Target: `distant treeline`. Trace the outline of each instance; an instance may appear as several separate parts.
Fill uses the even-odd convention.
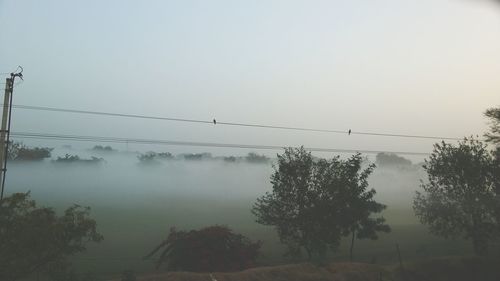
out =
[[[40,147],[28,147],[20,142],[12,142],[8,147],[8,151],[7,156],[8,160],[31,161],[36,161],[51,157],[51,152],[54,148]]]
[[[159,152],[161,153],[151,151],[141,154],[137,156],[138,160],[143,164],[147,164],[158,163],[163,160],[185,160],[190,161],[213,160],[220,160],[231,163],[243,162],[254,163],[266,163],[270,162],[271,158],[252,152],[249,153],[245,156],[219,156],[215,157],[210,153],[187,153],[176,155],[174,155],[168,152]]]
[[[232,163],[244,162],[251,163],[269,163],[272,158],[253,152],[251,152],[244,156],[214,156],[210,153],[186,153],[175,155],[169,152],[158,152],[151,151],[139,154],[137,158],[141,164],[148,164],[159,163],[166,160],[185,160],[190,161],[213,160],[221,160],[225,162]],[[47,158],[51,158],[51,153],[54,148],[42,147],[29,147],[20,142],[14,142],[9,146],[8,155],[8,160],[23,161],[39,161]],[[382,153],[376,155],[375,163],[379,167],[385,167],[403,169],[414,169],[420,167],[420,164],[413,164],[411,160],[405,158],[393,153]],[[51,161],[59,163],[100,163],[105,162],[103,158],[93,156],[88,159],[84,159],[77,155],[66,154],[62,157],[58,157]],[[89,150],[96,153],[110,153],[119,151],[110,146],[96,145]]]
[[[92,156],[90,159],[85,159],[81,158],[77,155],[64,154],[66,155],[63,157],[57,157],[57,159],[53,160],[51,160],[55,163],[75,163],[94,164],[99,164],[104,162],[104,160],[105,159]]]

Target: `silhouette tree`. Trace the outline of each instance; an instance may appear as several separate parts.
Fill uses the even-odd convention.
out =
[[[178,231],[174,228],[172,228],[167,238],[149,254],[145,258],[149,258],[161,251],[161,253],[156,266],[157,268],[166,263],[168,270],[179,271],[206,272],[223,271],[235,271],[245,269],[254,265],[261,246],[261,242],[253,242],[242,235],[233,233],[229,228],[222,226],[210,226],[199,230],[183,231]]]
[[[256,153],[252,152],[249,152],[245,158],[246,161],[252,163],[265,163],[269,161],[270,159],[264,155],[260,155]]]
[[[281,242],[287,245],[288,249],[287,254],[296,257],[300,257],[304,249],[309,259],[314,257],[323,258],[329,248],[336,250],[339,244],[341,237],[352,233],[353,237],[362,238],[376,238],[376,231],[390,231],[383,218],[372,218],[371,214],[381,212],[386,207],[373,200],[374,190],[366,190],[368,186],[367,179],[375,166],[371,165],[363,171],[361,166],[363,159],[359,153],[346,160],[341,160],[338,156],[330,160],[322,159],[313,159],[312,155],[303,148],[286,148],[284,154],[278,156],[278,161],[274,174],[270,177],[274,189],[257,200],[253,207],[252,211],[257,217],[257,222],[264,225],[275,226]]]
[[[455,146],[444,142],[433,145],[434,149],[429,159],[425,161],[424,169],[428,172],[428,182],[420,184],[426,193],[417,192],[414,202],[414,209],[421,222],[429,226],[431,233],[447,238],[460,236],[472,240],[475,253],[481,255],[487,252],[489,242],[498,234],[499,217],[495,217],[495,210],[498,210],[499,204],[497,197],[500,195],[494,186],[498,186],[499,172],[493,153],[487,150],[487,146],[483,143],[472,138],[466,138]]]
[[[362,166],[363,159],[360,154],[357,154],[346,160],[338,171],[341,171],[347,180],[340,188],[344,188],[347,191],[346,206],[344,210],[346,220],[345,224],[347,227],[344,231],[344,235],[351,234],[350,260],[353,261],[353,252],[355,239],[370,239],[374,240],[378,238],[377,232],[390,232],[391,230],[389,226],[385,224],[385,219],[382,217],[373,217],[372,214],[380,213],[387,207],[375,201],[373,198],[376,193],[374,189],[367,190],[369,185],[367,179],[376,166],[372,164],[362,171]]]
[[[486,140],[494,144],[500,145],[500,107],[496,108],[491,108],[485,111],[484,115],[488,118],[489,118],[491,122],[490,127],[491,132],[485,134]]]
[[[411,166],[412,162],[409,160],[403,157],[398,156],[397,154],[391,153],[387,153],[381,152],[376,155],[376,164],[379,166],[401,166],[399,167],[407,166]]]
[[[45,158],[51,157],[51,151],[54,149],[50,148],[36,147],[32,148],[28,147],[20,142],[14,142],[9,145],[8,149],[7,156],[9,160],[30,161],[42,160]]]
[[[65,210],[64,215],[58,216],[52,208],[38,207],[35,201],[29,199],[29,193],[17,193],[0,200],[0,280],[14,281],[29,276],[34,272],[47,271],[52,268],[69,266],[68,260],[70,256],[85,250],[86,242],[100,242],[103,238],[96,230],[96,222],[89,217],[90,209],[75,205]]]

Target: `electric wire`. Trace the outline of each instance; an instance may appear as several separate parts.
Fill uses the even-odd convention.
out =
[[[134,118],[157,120],[170,121],[196,123],[218,125],[261,128],[285,130],[316,132],[343,134],[348,134],[347,130],[318,129],[314,128],[298,127],[271,125],[251,123],[229,122],[205,120],[155,116],[136,114],[117,113],[98,111],[82,110],[63,108],[39,106],[23,105],[17,104],[12,107],[19,109],[70,113],[95,115],[106,116]],[[385,137],[410,138],[422,139],[445,140],[461,140],[464,138],[421,135],[398,134],[394,133],[371,132],[355,131],[351,131],[349,135],[361,135]]]
[[[291,146],[283,145],[268,145],[246,144],[226,143],[204,142],[178,141],[169,140],[149,139],[126,138],[99,136],[68,135],[28,132],[12,132],[11,136],[15,138],[26,139],[64,140],[74,141],[97,142],[114,143],[137,144],[151,144],[177,146],[213,147],[218,148],[254,149],[271,150],[282,150],[285,148]],[[425,152],[401,151],[368,150],[345,149],[333,148],[310,147],[304,147],[307,151],[316,152],[351,153],[363,153],[367,154],[390,153],[405,155],[420,155],[424,156],[430,154]]]

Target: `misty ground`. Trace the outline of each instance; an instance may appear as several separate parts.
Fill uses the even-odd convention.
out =
[[[101,243],[89,246],[88,251],[73,258],[73,262],[80,272],[90,272],[99,276],[117,277],[125,270],[132,270],[139,275],[154,272],[154,261],[141,259],[166,237],[170,228],[175,226],[179,229],[192,229],[216,224],[225,225],[255,240],[263,240],[262,254],[258,261],[260,266],[279,265],[289,263],[283,256],[285,249],[278,241],[275,230],[257,224],[250,210],[255,199],[271,189],[269,178],[272,172],[272,163],[226,162],[220,159],[192,161],[182,160],[167,160],[151,165],[140,164],[135,153],[111,153],[97,154],[90,151],[75,151],[56,149],[52,155],[57,156],[70,152],[86,156],[94,155],[105,158],[105,162],[98,164],[58,163],[48,160],[37,162],[10,162],[7,183],[7,193],[31,191],[32,197],[42,204],[62,210],[74,203],[92,207],[92,217],[96,219],[99,231],[105,236]],[[370,178],[370,185],[377,190],[377,200],[389,206],[384,214],[393,231],[389,234],[382,234],[377,241],[368,240],[356,241],[353,261],[371,264],[390,265],[398,262],[396,244],[400,245],[403,262],[423,260],[433,257],[472,254],[471,244],[460,240],[446,240],[430,235],[414,216],[411,206],[412,199],[421,179],[425,176],[424,171],[416,166],[411,168],[377,168]],[[345,238],[338,251],[329,255],[331,261],[347,261],[349,241]]]

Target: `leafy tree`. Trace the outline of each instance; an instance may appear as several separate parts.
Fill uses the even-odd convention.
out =
[[[236,162],[237,160],[238,159],[234,156],[230,156],[226,157],[223,157],[223,160],[226,162]]]
[[[375,166],[371,165],[363,171],[361,165],[363,159],[359,153],[346,160],[341,160],[339,156],[329,160],[323,159],[313,159],[312,155],[303,148],[286,148],[284,154],[278,156],[278,161],[274,174],[270,177],[274,189],[257,200],[253,207],[252,211],[257,217],[257,222],[264,225],[275,226],[281,242],[287,245],[288,249],[287,254],[297,258],[305,250],[310,260],[315,254],[320,258],[325,256],[328,248],[335,250],[339,245],[341,237],[352,233],[354,242],[354,238],[377,238],[376,231],[389,231],[389,227],[385,225],[383,218],[373,218],[371,214],[381,212],[386,206],[373,201],[375,190],[366,191],[368,186],[367,179]]]
[[[486,140],[495,144],[500,144],[500,107],[496,108],[491,108],[489,109],[484,113],[486,117],[488,117],[491,121],[490,128],[491,132],[485,134]]]
[[[444,142],[436,144],[430,157],[425,162],[424,168],[428,175],[428,182],[420,184],[426,193],[417,192],[414,202],[414,209],[421,222],[429,226],[432,233],[446,238],[460,236],[466,239],[471,239],[476,254],[483,254],[487,252],[489,242],[494,239],[498,232],[499,217],[495,215],[495,210],[499,210],[498,191],[498,184],[500,171],[494,156],[483,143],[472,138],[466,138],[455,146]]]
[[[159,163],[156,159],[158,155],[156,154],[158,153],[154,152],[150,151],[152,152],[147,152],[143,154],[138,155],[137,157],[141,164],[151,165],[154,164],[159,164]]]
[[[76,155],[65,154],[65,156],[63,157],[57,157],[57,159],[52,161],[56,163],[74,163],[93,164],[99,164],[104,162],[104,160],[105,159],[92,156],[90,159],[83,159]]]
[[[114,152],[115,150],[110,146],[95,145],[92,149],[93,151],[100,152]]]
[[[376,164],[379,166],[411,166],[412,162],[409,160],[403,157],[401,157],[393,153],[387,153],[381,152],[383,153],[378,153],[376,156]]]
[[[171,153],[167,152],[161,152],[157,154],[157,157],[161,159],[173,159],[174,157]]]
[[[168,270],[179,271],[205,272],[222,271],[235,271],[245,269],[254,265],[261,246],[261,242],[253,242],[242,235],[233,233],[229,228],[222,226],[210,226],[199,230],[183,231],[178,231],[174,228],[172,228],[167,238],[149,254],[144,258],[149,258],[161,251],[160,257],[157,262],[157,268],[166,262]]]
[[[212,159],[212,157],[211,153],[192,153],[188,154],[183,154],[184,159],[187,160],[207,160]]]
[[[29,276],[35,272],[54,272],[54,268],[68,267],[68,257],[85,250],[87,242],[99,242],[104,238],[96,231],[96,222],[88,216],[91,209],[75,205],[65,210],[63,215],[58,216],[52,208],[37,206],[35,201],[30,199],[29,193],[17,193],[0,200],[0,280],[12,281]]]
[[[344,224],[348,227],[344,230],[344,235],[351,234],[350,258],[351,262],[353,258],[353,252],[355,239],[370,239],[374,240],[378,239],[377,232],[390,232],[391,228],[386,224],[384,217],[373,217],[373,214],[379,213],[386,209],[386,205],[376,202],[373,198],[376,193],[374,189],[368,189],[368,178],[376,166],[372,164],[362,171],[362,163],[364,160],[360,154],[356,154],[336,167],[337,171],[341,173],[340,179],[342,179],[339,186],[337,188],[346,190],[347,197],[345,199],[346,205],[344,210],[346,221]]]
[[[174,159],[174,157],[171,153],[167,152],[163,152],[157,153],[152,151],[141,154],[137,156],[137,157],[141,164],[159,164],[158,159],[163,160],[169,160]]]
[[[14,142],[8,146],[8,151],[7,156],[9,160],[32,161],[41,160],[51,157],[52,148],[36,147],[32,148],[28,147],[20,142]]]
[[[265,163],[269,161],[270,159],[264,155],[260,155],[256,153],[252,152],[249,152],[245,158],[247,162],[254,163]]]

